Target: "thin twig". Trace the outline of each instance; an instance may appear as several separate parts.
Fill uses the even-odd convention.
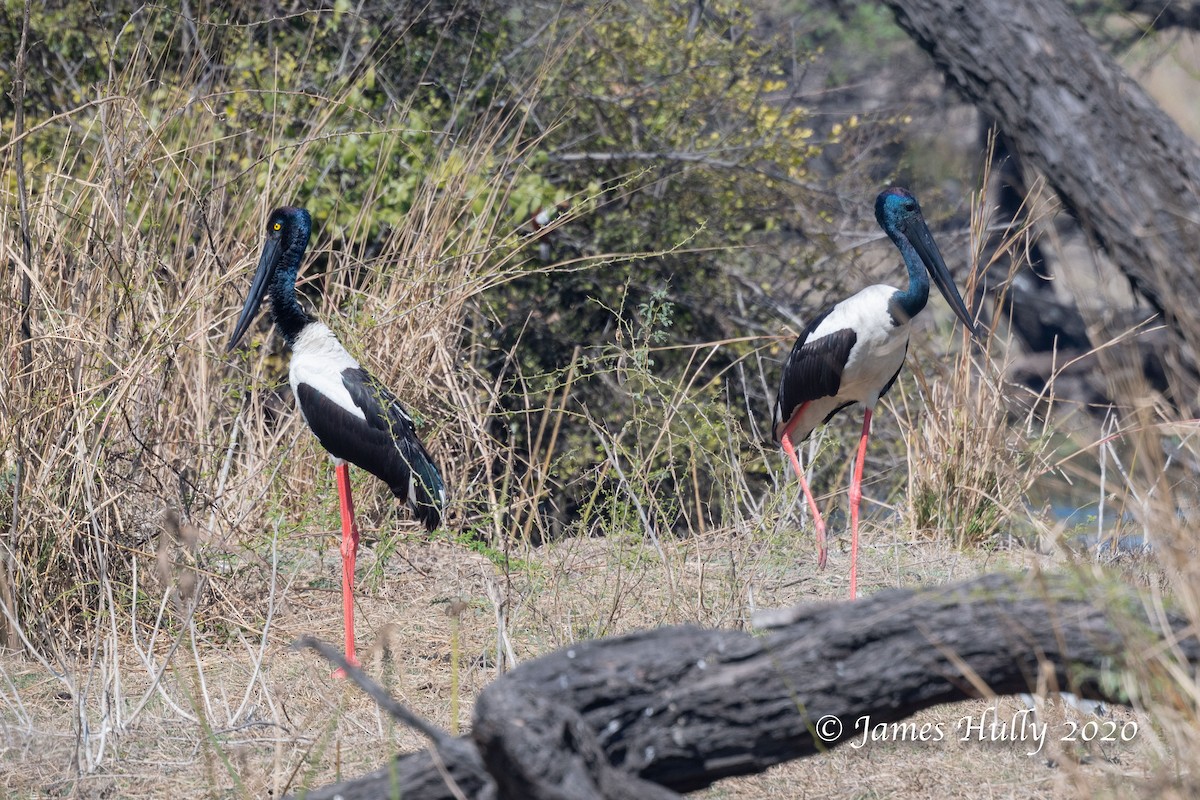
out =
[[[389,695],[385,689],[368,676],[357,666],[350,664],[341,652],[334,647],[311,636],[303,636],[293,646],[312,649],[328,661],[341,669],[381,707],[397,720],[422,734],[438,747],[453,742],[453,737],[419,717]]]

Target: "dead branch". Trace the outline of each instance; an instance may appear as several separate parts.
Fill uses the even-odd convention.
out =
[[[1175,658],[1194,664],[1200,657],[1200,644],[1185,618],[1151,608],[1128,586],[1085,585],[1070,577],[992,575],[945,587],[889,590],[853,603],[813,604],[761,615],[755,623],[770,630],[763,635],[682,625],[581,643],[521,665],[485,689],[476,705],[473,733],[454,741],[458,749],[402,755],[372,774],[306,793],[306,798],[455,798],[445,773],[465,798],[665,798],[705,787],[725,777],[760,772],[782,761],[808,756],[852,738],[855,720],[869,714],[873,724],[901,720],[926,707],[992,694],[1005,695],[1034,690],[1040,673],[1080,696],[1121,703],[1113,673]],[[826,742],[815,737],[814,723],[830,714],[842,722],[843,737]]]

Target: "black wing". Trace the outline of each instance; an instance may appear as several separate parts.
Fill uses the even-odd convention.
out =
[[[322,445],[334,456],[354,464],[383,480],[397,498],[408,502],[416,516],[429,531],[440,525],[444,496],[444,483],[434,462],[419,440],[412,420],[389,390],[362,368],[342,371],[343,383],[355,405],[363,412],[365,419],[361,419],[304,383],[297,385],[298,401],[306,420]]]
[[[838,395],[844,367],[857,340],[856,332],[849,328],[837,331],[810,342],[809,337],[835,307],[830,306],[811,320],[799,336],[784,365],[774,409],[773,434],[777,440],[780,423],[788,421],[798,408],[808,401]]]

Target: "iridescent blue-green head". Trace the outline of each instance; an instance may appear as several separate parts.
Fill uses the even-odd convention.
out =
[[[231,351],[249,327],[268,290],[272,291],[278,306],[282,303],[295,306],[294,286],[301,261],[310,237],[312,222],[310,214],[304,209],[290,206],[276,208],[269,216],[266,227],[266,238],[251,287],[227,349]]]
[[[910,274],[910,289],[899,297],[901,305],[911,305],[906,309],[911,317],[924,306],[928,291],[928,278],[932,277],[939,290],[957,316],[974,336],[980,336],[965,304],[954,284],[952,277],[922,215],[919,204],[911,192],[901,187],[890,187],[878,195],[875,205],[876,220],[903,255]]]

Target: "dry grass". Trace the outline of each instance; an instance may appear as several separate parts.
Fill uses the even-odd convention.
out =
[[[1029,263],[1024,254],[1042,219],[1031,216],[1006,234],[988,254],[984,252],[990,233],[997,224],[987,201],[991,173],[985,169],[979,194],[973,195],[969,231],[969,273],[964,296],[981,297],[980,283],[997,262],[1010,264],[1006,281],[989,293],[992,317],[981,319],[984,339],[975,343],[957,324],[951,332],[958,345],[956,353],[944,361],[922,359],[921,370],[916,371],[917,396],[914,401],[902,383],[895,403],[902,404],[901,424],[906,442],[910,529],[948,542],[956,547],[993,545],[1010,535],[1027,515],[1025,505],[1030,489],[1047,470],[1045,451],[1048,446],[1047,419],[1053,418],[1053,398],[1040,408],[1031,404],[1021,418],[1014,413],[1017,388],[1006,381],[1015,344],[1012,336],[1002,337],[1005,322],[1000,311],[1019,269]],[[1038,191],[1030,192],[1030,205],[1037,204]],[[1029,520],[1037,528],[1036,517]]]
[[[106,790],[131,798],[207,792],[211,796],[264,796],[374,769],[385,752],[422,747],[416,734],[394,725],[359,692],[331,678],[328,665],[288,644],[304,632],[337,641],[341,623],[336,593],[318,586],[338,570],[334,529],[318,540],[279,537],[263,570],[272,599],[247,600],[248,630],[189,636],[155,690],[148,692],[153,672],[129,654],[127,632],[115,641],[123,651],[104,661],[73,698],[44,669],[18,656],[0,660],[10,690],[3,785],[6,796],[102,796]],[[751,608],[843,597],[847,554],[833,551],[829,571],[819,573],[805,537],[773,538],[763,531],[724,532],[664,543],[665,561],[645,541],[570,539],[531,551],[529,560],[505,576],[489,560],[451,543],[407,536],[384,565],[368,549],[363,569],[387,575],[358,598],[365,665],[395,696],[440,727],[451,728],[452,682],[458,680],[461,708],[469,709],[474,696],[495,674],[497,640],[496,599],[506,604],[505,635],[519,661],[592,636],[678,622],[739,627]],[[1148,778],[1167,757],[1147,717],[1118,710],[1114,720],[1137,719],[1141,727],[1135,741],[1078,752],[1050,741],[1044,751],[1029,757],[1022,743],[955,742],[949,730],[963,715],[984,713],[987,701],[930,710],[916,720],[943,724],[949,735],[944,743],[873,743],[861,749],[847,747],[752,778],[728,781],[708,792],[709,797],[830,796],[872,793],[894,795],[1041,797],[1052,788],[1094,788]],[[864,587],[963,579],[984,569],[1022,568],[1050,562],[1017,552],[982,559],[927,543],[889,542],[883,530],[866,531],[862,567]],[[459,598],[467,604],[457,631],[461,670],[452,672],[450,607]],[[82,747],[91,748],[97,767],[73,771]],[[1013,699],[999,703],[1008,718],[1022,706]],[[88,719],[88,736],[79,737],[80,719]],[[209,729],[192,719],[201,708]],[[144,642],[151,626],[142,625],[138,637]],[[72,668],[85,677],[89,665]]]
[[[53,149],[23,157],[14,142],[0,148],[4,172],[23,174],[26,190],[4,183],[0,210],[3,283],[0,403],[0,516],[12,533],[3,544],[5,622],[19,653],[0,656],[0,785],[7,796],[271,796],[375,768],[388,751],[420,745],[312,656],[288,648],[300,634],[340,638],[334,489],[326,460],[279,387],[283,366],[272,338],[229,357],[223,350],[270,206],[292,200],[305,164],[330,139],[355,133],[338,126],[353,83],[306,106],[305,135],[294,141],[273,130],[229,134],[217,109],[221,91],[194,98],[188,86],[148,90],[149,52],[113,71],[100,99],[54,123]],[[621,320],[623,341],[585,371],[578,356],[554,375],[515,375],[514,386],[548,380],[553,391],[521,395],[525,461],[493,436],[502,398],[486,349],[475,337],[487,291],[532,269],[578,271],[631,255],[545,266],[525,260],[526,240],[506,213],[515,179],[538,137],[523,132],[528,106],[498,108],[438,150],[436,178],[417,188],[411,210],[388,236],[375,238],[370,210],[401,136],[385,137],[360,211],[330,215],[341,237],[319,236],[302,279],[319,315],[423,418],[422,432],[449,479],[449,533],[419,536],[382,487],[356,478],[368,551],[361,557],[359,611],[364,662],[406,705],[446,729],[468,724],[471,700],[501,667],[579,640],[676,622],[742,627],[753,608],[844,596],[845,554],[834,547],[828,572],[816,572],[810,531],[796,521],[795,487],[780,457],[751,443],[763,437],[734,427],[756,385],[777,379],[763,340],[731,360],[729,390],[704,384],[702,367],[731,342],[690,345],[692,362],[680,377],[665,379],[652,369],[656,329]],[[1147,587],[1147,602],[1182,609],[1200,622],[1199,562],[1179,513],[1196,494],[1194,429],[1152,403],[1134,404],[1120,427],[1050,460],[1042,431],[1008,424],[999,369],[967,354],[943,372],[920,344],[916,376],[892,405],[907,440],[912,486],[886,502],[901,513],[864,521],[863,590],[964,578],[984,570],[1077,566],[1084,576],[1113,579],[1069,546],[1072,537],[1023,507],[1024,490],[1056,471],[1095,457],[1099,508],[1131,511],[1157,547],[1155,557],[1126,557],[1115,572]],[[1181,668],[1165,676],[1147,670],[1132,676],[1140,734],[1130,745],[1028,756],[1015,747],[957,743],[848,748],[714,788],[711,797],[1122,794],[1132,787],[1186,786],[1200,755],[1196,681]],[[621,385],[641,397],[620,429],[573,401],[574,386],[585,378]],[[561,475],[557,437],[565,418],[591,424],[596,468],[587,474]],[[567,481],[597,486],[569,539],[537,509]],[[1047,553],[973,545],[1032,528],[1055,546]],[[966,706],[927,711],[922,720],[955,720],[971,710]],[[32,335],[22,334],[20,297],[29,288]],[[949,513],[921,498],[962,498]],[[408,107],[384,122],[403,133]],[[930,469],[936,452],[958,458]],[[237,162],[233,175],[212,167]]]

